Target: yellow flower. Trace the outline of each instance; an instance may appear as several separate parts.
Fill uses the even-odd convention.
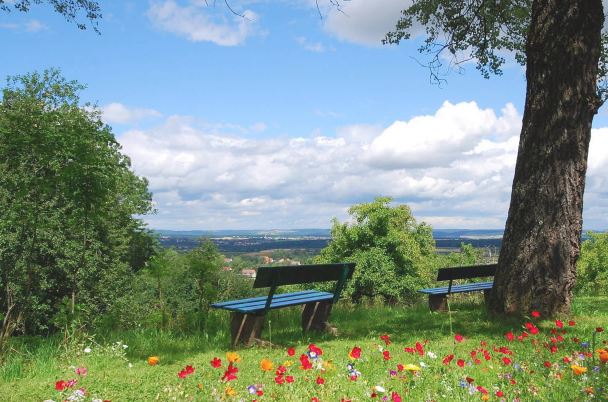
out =
[[[570,366],[572,370],[575,375],[580,375],[587,372],[587,368],[574,364]]]
[[[488,401],[489,399],[489,395],[487,394],[483,394],[481,398],[482,401]]]
[[[158,356],[150,356],[149,358],[148,356],[147,362],[150,366],[154,366],[158,364],[160,360]]]
[[[283,366],[288,367],[292,366],[293,365],[293,361],[291,360],[287,360],[283,362]]]
[[[265,358],[260,361],[260,368],[264,371],[272,371],[273,369],[273,365],[272,361],[266,358]]]
[[[237,393],[236,390],[229,386],[225,388],[224,394],[229,397],[233,397],[236,396]]]
[[[413,364],[407,364],[405,365],[404,366],[404,370],[407,370],[413,372],[420,371],[421,369],[420,367]]]
[[[231,363],[236,363],[240,361],[240,356],[235,352],[227,352],[226,355],[227,360]]]

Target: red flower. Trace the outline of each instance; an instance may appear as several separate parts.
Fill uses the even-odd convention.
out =
[[[405,368],[403,364],[398,364],[397,367],[398,371],[401,372],[405,369],[403,368]]]
[[[514,339],[514,334],[510,331],[506,333],[505,336],[508,341],[513,341]]]
[[[312,369],[312,365],[307,355],[303,354],[300,356],[301,368],[305,370]]]
[[[278,367],[275,373],[277,375],[281,375],[285,373],[287,369],[286,368],[286,367],[282,365]]]
[[[449,354],[451,355],[447,355],[443,360],[443,364],[445,365],[447,365],[454,359],[454,355],[453,354]]]
[[[312,397],[311,400],[311,402],[320,402],[320,400],[316,397]]]
[[[194,368],[190,365],[188,365],[178,373],[178,377],[183,378],[184,378],[194,373]]]
[[[551,353],[556,353],[558,350],[557,346],[553,345],[551,345],[550,350]]]
[[[551,368],[552,365],[551,364],[549,361],[546,361],[543,363],[546,368]]]
[[[323,353],[322,349],[318,348],[315,344],[310,344],[309,347],[309,351],[314,353],[318,356],[322,355]]]
[[[455,341],[460,343],[461,342],[464,340],[464,337],[460,334],[457,333],[454,337]]]
[[[416,342],[415,348],[419,355],[422,356],[424,355],[424,352],[422,344],[418,342]]]
[[[540,316],[540,313],[537,311],[532,311],[531,313],[532,317],[537,318],[541,317]]]
[[[405,352],[413,354],[415,351],[415,349],[410,347],[405,347],[404,350]]]
[[[457,361],[457,365],[462,368],[463,366],[464,368],[465,363],[466,362],[462,359],[460,359]]]
[[[350,354],[349,352],[349,357],[355,359],[359,359],[361,355],[361,348],[356,346],[351,350]]]
[[[596,330],[596,332],[600,333],[604,331],[605,330],[601,327],[597,327]]]
[[[555,320],[555,325],[559,328],[561,329],[564,326],[562,321],[560,320]]]
[[[290,375],[288,376],[286,376],[286,382],[289,383],[293,383],[294,381],[294,377]]]
[[[497,391],[495,395],[498,397],[503,397],[504,395],[504,393],[500,390],[498,391]]]
[[[64,380],[60,380],[55,383],[55,389],[59,391],[63,391],[68,388],[67,384]]]
[[[213,366],[211,367],[217,368],[221,367],[222,362],[220,361],[222,360],[214,356],[213,360],[210,361],[210,364]]]
[[[401,397],[398,393],[393,391],[391,395],[391,401],[394,402],[402,402],[402,398]]]
[[[389,335],[385,335],[387,334],[380,336],[380,339],[384,341],[387,347],[391,343]]]
[[[293,347],[289,347],[291,348],[288,348],[287,353],[289,357],[290,355],[290,357],[295,355],[295,349]]]
[[[470,384],[474,382],[474,379],[470,377],[466,376],[468,377],[465,378],[467,382],[468,383]]]
[[[322,377],[318,376],[316,379],[316,383],[319,385],[323,385],[325,382],[325,381]]]
[[[383,354],[383,355],[384,360],[388,360],[387,361],[391,359],[390,352],[387,350],[382,352]]]
[[[229,381],[237,379],[236,375],[237,371],[238,373],[238,368],[234,366],[232,362],[230,362],[227,369],[224,374],[222,378],[222,381]]]
[[[486,394],[489,392],[484,388],[485,387],[479,386],[478,385],[477,390],[480,392],[485,395]]]
[[[507,357],[503,357],[502,360],[505,365],[510,365],[512,361],[511,359]]]
[[[283,375],[277,375],[274,380],[276,384],[282,385],[284,382],[285,381]]]
[[[575,326],[576,324],[574,320],[570,320],[568,323],[569,326]]]

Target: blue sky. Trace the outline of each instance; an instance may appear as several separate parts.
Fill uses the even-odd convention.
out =
[[[470,63],[462,73],[451,73],[442,87],[430,84],[428,71],[417,62],[427,60],[417,52],[421,36],[399,46],[381,46],[382,34],[391,29],[408,0],[349,1],[341,14],[320,1],[323,17],[319,16],[314,0],[274,1],[232,1],[233,7],[249,18],[236,17],[222,3],[206,7],[204,1],[177,0],[103,1],[99,36],[91,30],[80,31],[44,6],[33,7],[31,13],[0,14],[0,39],[3,49],[0,77],[58,66],[68,79],[76,79],[88,86],[81,98],[99,105],[138,174],[148,177],[158,213],[145,218],[151,227],[163,229],[252,229],[329,227],[332,216],[344,220],[348,206],[385,194],[411,206],[416,217],[438,228],[502,228],[506,217],[525,92],[524,69],[509,59],[502,75],[485,81]],[[604,106],[594,121],[585,204],[585,228],[608,229],[606,184],[608,176],[608,114]]]

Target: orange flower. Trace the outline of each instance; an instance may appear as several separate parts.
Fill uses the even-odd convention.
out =
[[[265,358],[260,361],[260,368],[264,371],[272,371],[273,369],[273,365],[272,361],[266,358]]]
[[[572,370],[575,375],[580,375],[587,372],[587,368],[574,364],[570,366]]]
[[[231,363],[236,363],[240,361],[240,356],[235,352],[227,352],[226,355],[227,360]]]
[[[599,357],[599,358],[602,363],[608,363],[608,349],[600,349],[599,351],[598,349]]]
[[[160,360],[158,356],[150,356],[149,358],[148,356],[147,362],[150,366],[154,366],[158,364]]]

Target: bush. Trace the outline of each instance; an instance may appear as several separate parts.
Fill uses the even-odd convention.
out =
[[[588,294],[608,294],[608,233],[595,233],[589,232],[590,238],[582,243],[580,257],[577,266],[577,280],[576,289],[577,293]]]

